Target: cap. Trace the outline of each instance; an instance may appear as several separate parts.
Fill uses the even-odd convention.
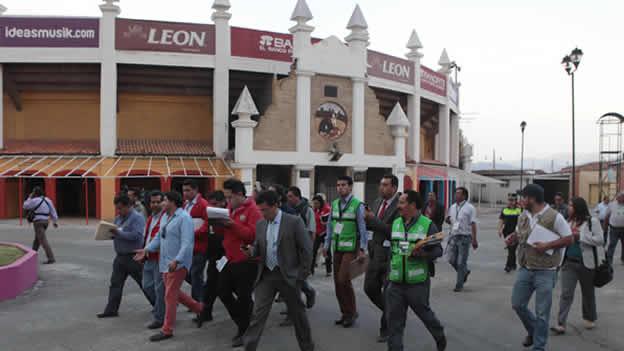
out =
[[[543,202],[544,200],[544,191],[543,187],[537,184],[528,184],[522,191],[522,196],[525,197],[530,197],[534,198],[539,202]]]

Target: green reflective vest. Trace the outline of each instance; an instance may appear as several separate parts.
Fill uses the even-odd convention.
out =
[[[519,216],[521,215],[523,210],[520,208],[504,208],[502,212],[504,216]]]
[[[417,242],[427,237],[430,225],[432,221],[422,214],[415,223],[410,228],[405,228],[404,222],[402,216],[395,219],[392,226],[391,247],[392,256],[391,257],[391,269],[389,277],[390,281],[398,283],[416,284],[421,283],[427,280],[429,276],[428,267],[428,263],[425,259],[410,257],[413,251]]]
[[[358,199],[352,196],[345,208],[341,210],[340,199],[337,199],[332,202],[332,232],[333,252],[352,252],[356,250],[357,245],[357,224],[356,219],[357,211],[362,202]]]

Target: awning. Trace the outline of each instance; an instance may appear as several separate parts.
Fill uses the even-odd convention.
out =
[[[2,155],[0,159],[0,178],[69,178],[73,177],[103,179],[101,178],[110,178],[185,177],[212,178],[228,178],[235,175],[225,160],[214,157],[123,156],[110,157],[78,155],[80,156],[60,155]]]

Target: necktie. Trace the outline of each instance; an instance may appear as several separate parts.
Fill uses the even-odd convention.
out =
[[[270,222],[267,228],[268,240],[266,263],[267,267],[272,271],[277,265],[277,261],[274,252],[275,254],[274,248],[276,244],[275,232],[274,228],[275,222]]]
[[[385,213],[385,211],[387,207],[387,201],[384,200],[383,204],[379,212],[378,216],[379,218],[383,218],[383,217]]]

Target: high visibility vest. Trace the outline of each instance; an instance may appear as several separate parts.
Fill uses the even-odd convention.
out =
[[[520,208],[504,208],[503,211],[503,215],[508,216],[520,216],[522,213],[522,209]]]
[[[425,259],[412,257],[411,256],[415,246],[416,242],[426,238],[432,221],[422,214],[417,221],[410,228],[405,228],[404,222],[402,216],[395,219],[392,226],[391,247],[391,268],[389,276],[389,280],[397,283],[416,284],[421,283],[427,280],[429,276],[428,267],[428,263]]]
[[[357,222],[356,220],[357,212],[362,202],[353,196],[344,209],[341,210],[340,199],[337,199],[332,202],[332,230],[333,252],[352,252],[356,250],[357,236]]]

